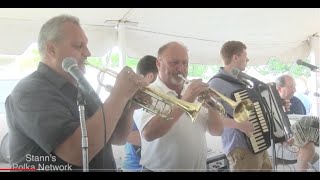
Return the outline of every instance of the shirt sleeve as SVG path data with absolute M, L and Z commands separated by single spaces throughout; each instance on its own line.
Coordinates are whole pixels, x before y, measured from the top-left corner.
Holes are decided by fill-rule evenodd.
M 225 96 L 229 99 L 231 99 L 231 92 L 233 89 L 229 84 L 229 83 L 225 81 L 218 78 L 213 78 L 209 83 L 209 87 L 220 93 Z M 221 99 L 222 98 L 218 98 L 218 102 L 220 102 L 223 106 L 227 114 L 230 114 L 228 115 L 233 116 L 233 110 L 230 106 L 226 101 Z
M 136 125 L 140 133 L 142 133 L 142 131 L 145 126 L 155 115 L 145 111 L 140 110 L 142 111 L 139 111 L 139 112 L 141 115 L 137 118 L 134 119 Z
M 208 132 L 208 122 L 209 118 L 208 113 L 208 109 L 204 107 L 201 107 L 201 108 L 198 114 L 196 121 L 202 121 L 200 122 L 207 132 Z

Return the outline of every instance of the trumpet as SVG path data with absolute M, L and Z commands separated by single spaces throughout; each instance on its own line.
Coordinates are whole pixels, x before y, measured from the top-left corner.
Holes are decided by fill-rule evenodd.
M 157 90 L 149 87 L 144 87 L 139 90 L 154 98 L 155 99 L 154 103 L 150 104 L 146 103 L 147 102 L 142 102 L 137 99 L 133 98 L 130 99 L 130 101 L 136 103 L 140 106 L 147 112 L 160 116 L 166 120 L 170 120 L 170 118 L 172 111 L 173 105 L 174 105 L 180 108 L 189 115 L 192 121 L 193 122 L 194 122 L 201 108 L 201 104 L 199 103 L 190 103 L 179 99 L 168 95 Z M 105 88 L 106 91 L 111 92 L 112 88 L 113 88 L 111 85 L 103 84 L 103 78 L 105 73 L 115 78 L 117 77 L 118 73 L 110 69 L 106 68 L 101 68 L 92 64 L 88 63 L 90 62 L 85 61 L 85 65 L 87 65 L 91 67 L 99 70 L 99 72 L 97 78 L 98 82 L 101 86 Z M 163 108 L 158 108 L 158 106 L 162 107 Z
M 234 118 L 236 122 L 241 123 L 247 121 L 251 113 L 254 109 L 254 107 L 253 103 L 249 100 L 245 100 L 238 102 L 236 102 L 228 98 L 215 90 L 211 88 L 204 92 L 200 98 L 201 103 L 205 103 L 212 108 L 217 109 L 221 115 L 225 115 L 226 113 L 224 108 L 222 104 L 208 94 L 212 93 L 219 97 L 229 105 L 232 107 L 233 111 L 233 118 Z M 177 75 L 185 81 L 185 82 L 190 83 L 190 81 L 185 78 L 182 74 Z

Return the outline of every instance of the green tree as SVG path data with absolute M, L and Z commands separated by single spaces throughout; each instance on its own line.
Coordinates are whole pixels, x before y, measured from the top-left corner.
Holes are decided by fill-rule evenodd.
M 263 75 L 269 74 L 273 74 L 275 76 L 287 72 L 289 72 L 295 77 L 303 76 L 310 77 L 311 73 L 310 69 L 303 66 L 296 65 L 295 63 L 287 64 L 282 63 L 279 59 L 275 58 L 271 58 L 266 65 L 252 66 L 249 68 L 253 68 Z M 36 69 L 37 66 L 40 60 L 40 55 L 35 45 L 34 48 L 31 48 L 25 53 L 21 57 L 20 55 L 18 63 L 21 71 L 28 71 L 31 69 Z M 204 79 L 208 79 L 218 72 L 220 65 L 211 65 L 193 64 L 189 64 L 188 71 L 188 75 L 194 77 L 198 77 Z M 119 67 L 120 63 L 119 62 L 119 54 L 115 53 L 111 55 L 110 62 L 108 62 L 108 67 L 112 68 Z M 91 64 L 100 67 L 104 65 L 102 57 L 88 57 L 87 61 Z M 126 65 L 130 67 L 135 70 L 139 59 L 137 58 L 127 57 L 126 61 Z M 305 62 L 310 62 L 310 60 L 306 58 Z
M 271 58 L 266 65 L 254 66 L 254 67 L 257 71 L 263 75 L 269 74 L 278 75 L 284 73 L 289 72 L 295 77 L 299 77 L 303 75 L 307 77 L 310 77 L 311 73 L 310 69 L 306 68 L 307 67 L 297 65 L 294 63 L 286 64 L 282 63 L 279 59 L 275 58 Z M 310 60 L 305 60 L 308 62 L 310 62 Z
M 40 61 L 40 55 L 38 49 L 29 49 L 31 50 L 27 52 L 22 55 L 23 56 L 18 57 L 18 63 L 20 71 L 25 72 L 25 71 L 29 71 L 31 69 L 35 70 L 37 66 Z

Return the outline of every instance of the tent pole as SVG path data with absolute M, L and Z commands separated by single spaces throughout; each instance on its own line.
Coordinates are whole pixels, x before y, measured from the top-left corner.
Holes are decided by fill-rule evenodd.
M 119 64 L 120 68 L 123 68 L 126 64 L 126 52 L 125 48 L 126 46 L 125 29 L 125 24 L 123 23 L 119 23 L 118 26 L 118 40 L 119 56 Z
M 311 85 L 312 109 L 313 115 L 319 116 L 320 114 L 320 97 L 315 97 L 313 93 L 315 92 L 320 93 L 320 72 L 311 72 L 311 82 L 308 83 Z M 320 39 L 318 35 L 313 35 L 310 40 L 311 48 L 310 56 L 311 64 L 316 64 L 314 65 L 319 66 L 320 64 Z

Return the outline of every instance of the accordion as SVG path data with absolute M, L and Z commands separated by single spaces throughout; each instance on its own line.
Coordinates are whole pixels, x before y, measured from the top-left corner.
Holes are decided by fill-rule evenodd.
M 281 142 L 292 137 L 293 135 L 290 122 L 287 116 L 284 111 L 282 104 L 281 99 L 274 83 L 259 86 L 259 90 L 251 89 L 246 89 L 237 91 L 233 93 L 234 98 L 236 101 L 240 101 L 248 99 L 254 104 L 255 109 L 250 116 L 249 121 L 253 123 L 254 128 L 254 132 L 247 136 L 247 141 L 253 153 L 258 153 L 268 149 L 271 145 L 271 138 L 276 143 Z
M 271 144 L 270 137 L 270 126 L 268 121 L 266 121 L 266 113 L 264 109 L 261 105 L 261 101 L 257 95 L 253 90 L 254 89 L 242 89 L 244 90 L 239 90 L 233 93 L 234 99 L 238 102 L 244 100 L 250 100 L 254 105 L 254 111 L 252 111 L 249 117 L 249 121 L 253 124 L 254 130 L 251 134 L 247 135 L 246 136 L 248 144 L 250 148 L 253 153 L 258 153 L 268 149 L 269 148 Z
M 304 146 L 306 143 L 310 142 L 314 142 L 316 146 L 319 146 L 319 117 L 315 116 L 297 115 L 288 115 L 289 119 L 298 118 L 296 122 L 291 127 L 296 144 L 300 147 Z

